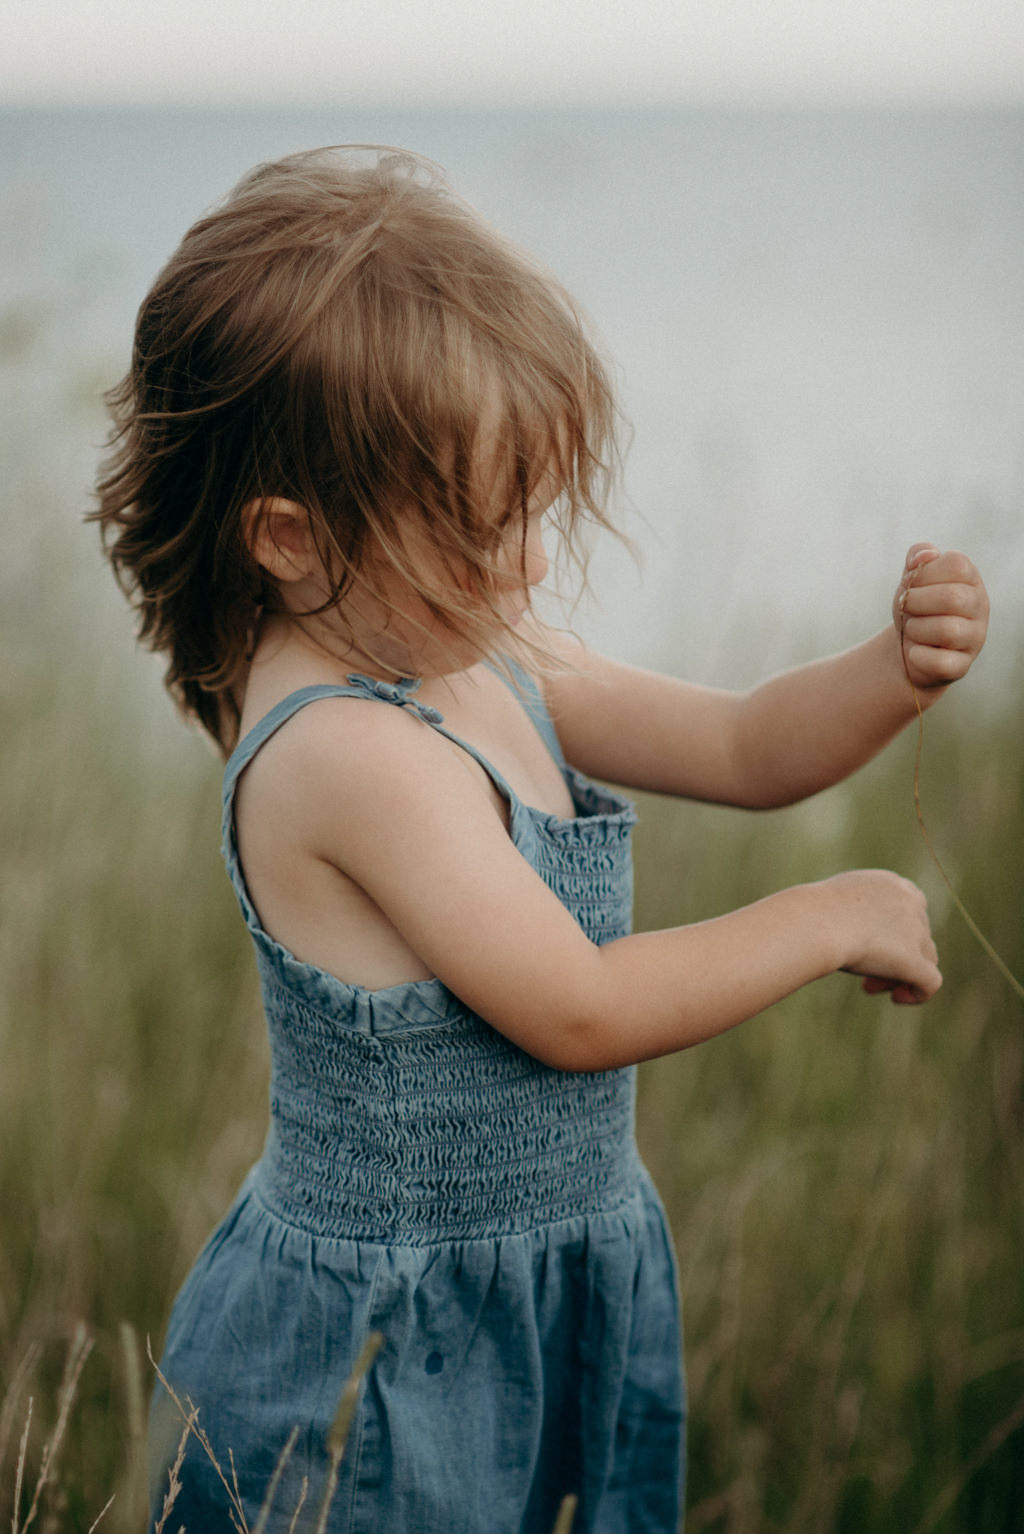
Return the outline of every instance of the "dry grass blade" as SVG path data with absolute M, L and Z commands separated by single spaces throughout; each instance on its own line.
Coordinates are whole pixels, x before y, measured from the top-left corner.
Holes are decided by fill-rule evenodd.
M 920 795 L 920 774 L 924 736 L 924 715 L 918 691 L 910 675 L 904 644 L 905 610 L 901 600 L 900 654 L 906 679 L 912 693 L 918 720 L 913 781 L 913 793 L 916 817 L 919 829 L 934 864 L 954 904 L 971 932 L 1021 1001 L 1024 1001 L 1024 987 L 979 927 L 952 884 L 938 855 L 925 822 Z
M 58 1396 L 58 1416 L 52 1435 L 45 1445 L 31 1504 L 23 1526 L 27 1531 L 38 1514 L 42 1493 L 49 1481 L 66 1433 L 71 1408 L 83 1368 L 93 1348 L 93 1340 L 83 1323 L 79 1323 L 70 1347 Z
M 290 1458 L 299 1434 L 299 1428 L 297 1424 L 292 1430 L 287 1441 L 278 1458 L 264 1498 L 253 1534 L 265 1534 L 272 1506 L 277 1493 L 284 1470 Z
M 20 1534 L 21 1528 L 19 1514 L 29 1433 L 32 1417 L 34 1400 L 30 1397 L 28 1403 L 25 1424 L 20 1441 L 16 1472 L 14 1499 L 14 1509 L 12 1519 L 12 1534 Z
M 111 1495 L 107 1502 L 89 1528 L 88 1534 L 94 1534 L 100 1523 L 115 1500 L 116 1493 Z
M 229 1445 L 228 1455 L 231 1472 L 231 1479 L 234 1496 L 233 1500 L 244 1525 L 245 1521 L 242 1511 L 241 1495 L 238 1482 L 237 1471 L 232 1448 Z M 203 1438 L 207 1436 L 204 1433 Z
M 330 1508 L 337 1490 L 340 1461 L 340 1456 L 336 1459 L 332 1458 L 330 1463 L 326 1482 L 315 1527 L 315 1534 L 325 1534 Z
M 570 1534 L 578 1505 L 578 1498 L 574 1495 L 567 1495 L 561 1502 L 555 1523 L 551 1534 Z
M 145 1441 L 146 1424 L 143 1375 L 137 1333 L 129 1322 L 123 1320 L 118 1327 L 125 1372 L 125 1385 L 129 1432 L 133 1445 Z
M 119 1326 L 119 1337 L 123 1364 L 124 1396 L 127 1417 L 128 1463 L 127 1509 L 122 1520 L 130 1527 L 141 1527 L 145 1524 L 146 1482 L 146 1432 L 145 1389 L 141 1355 L 137 1333 L 129 1322 L 122 1320 Z
M 186 1440 L 189 1433 L 196 1438 L 211 1464 L 228 1496 L 230 1520 L 239 1534 L 250 1534 L 234 1471 L 233 1456 L 231 1462 L 234 1485 L 229 1483 L 214 1452 L 208 1436 L 198 1422 L 198 1407 L 186 1397 L 187 1407 L 181 1400 L 153 1358 L 150 1339 L 147 1338 L 147 1355 L 161 1384 L 178 1410 L 186 1427 Z
M 167 1519 L 181 1490 L 180 1472 L 184 1459 L 188 1441 L 192 1428 L 192 1422 L 186 1419 L 175 1459 L 168 1472 L 169 1486 L 164 1498 L 161 1514 L 155 1528 L 155 1534 L 163 1534 Z
M 304 1505 L 308 1492 L 308 1477 L 304 1476 L 301 1485 L 299 1499 L 289 1525 L 288 1534 L 295 1534 L 299 1516 Z
M 19 1398 L 23 1387 L 42 1351 L 40 1343 L 34 1342 L 27 1349 L 14 1372 L 6 1391 L 0 1416 L 0 1470 L 2 1470 L 6 1457 L 7 1447 L 13 1427 Z
M 334 1419 L 328 1434 L 327 1445 L 332 1461 L 339 1462 L 342 1458 L 354 1415 L 362 1381 L 383 1345 L 384 1337 L 379 1331 L 369 1333 L 340 1396 Z
M 337 1489 L 339 1469 L 354 1417 L 362 1382 L 383 1344 L 384 1336 L 375 1331 L 368 1334 L 351 1373 L 342 1390 L 334 1418 L 327 1436 L 327 1445 L 330 1461 L 327 1479 L 316 1525 L 316 1534 L 324 1534 L 330 1507 Z

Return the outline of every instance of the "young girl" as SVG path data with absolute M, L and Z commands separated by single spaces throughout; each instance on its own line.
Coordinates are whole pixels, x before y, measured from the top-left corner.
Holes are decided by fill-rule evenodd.
M 574 553 L 583 520 L 602 522 L 614 457 L 612 400 L 605 371 L 562 289 L 461 205 L 429 166 L 403 153 L 323 150 L 258 168 L 188 233 L 141 308 L 131 371 L 112 399 L 118 427 L 97 513 L 149 644 L 167 653 L 171 690 L 227 754 L 223 827 L 226 864 L 256 948 L 272 1048 L 271 1124 L 265 1151 L 190 1274 L 174 1308 L 161 1369 L 177 1395 L 189 1399 L 253 1526 L 285 1442 L 299 1431 L 274 1495 L 272 1526 L 289 1527 L 306 1478 L 308 1512 L 324 1492 L 337 1397 L 371 1330 L 385 1339 L 363 1388 L 330 1507 L 330 1530 L 419 1534 L 547 1534 L 567 1493 L 579 1497 L 574 1534 L 675 1531 L 680 1515 L 683 1401 L 673 1257 L 662 1211 L 633 1143 L 634 1064 L 711 1038 L 819 976 L 844 968 L 901 1004 L 925 1001 L 941 983 L 921 892 L 889 871 L 852 871 L 692 926 L 630 937 L 630 804 L 590 779 L 753 808 L 794 802 L 850 774 L 916 715 L 911 681 L 926 704 L 969 668 L 985 637 L 985 589 L 967 558 L 920 543 L 909 551 L 890 627 L 854 650 L 734 695 L 607 662 L 529 613 L 551 552 Z M 203 1450 L 192 1442 L 169 1527 L 228 1528 L 227 1495 Z M 153 1410 L 154 1514 L 159 1512 L 182 1422 L 162 1387 Z

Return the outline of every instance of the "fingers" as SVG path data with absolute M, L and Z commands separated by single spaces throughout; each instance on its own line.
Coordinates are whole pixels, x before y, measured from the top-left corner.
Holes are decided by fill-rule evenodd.
M 938 986 L 926 990 L 907 983 L 890 981 L 869 977 L 863 981 L 862 988 L 867 995 L 875 995 L 889 993 L 893 1003 L 897 1005 L 922 1005 L 934 995 Z
M 921 585 L 912 585 L 904 589 L 901 599 L 902 610 L 906 616 L 926 616 L 941 614 L 973 619 L 987 610 L 987 599 L 983 585 L 970 583 L 941 582 Z
M 964 676 L 985 642 L 989 610 L 986 590 L 974 563 L 959 551 L 940 552 L 933 544 L 914 544 L 908 552 L 904 572 L 894 606 L 894 615 L 902 638 L 908 671 L 916 687 L 942 687 Z
M 844 967 L 861 976 L 862 989 L 869 995 L 889 994 L 893 1002 L 900 1005 L 918 1005 L 933 996 L 942 984 L 937 951 L 930 929 L 925 895 L 917 885 L 888 870 L 855 870 L 824 882 L 843 899 L 854 956 Z
M 902 624 L 902 635 L 907 665 L 923 685 L 945 684 L 961 679 L 970 668 L 984 640 L 984 627 L 977 618 L 947 612 L 921 617 L 909 615 L 905 609 Z
M 864 985 L 869 994 L 889 993 L 893 1002 L 900 1005 L 915 1005 L 923 1003 L 936 993 L 943 981 L 938 965 L 938 952 L 931 932 L 926 897 L 919 887 L 908 880 L 900 879 L 900 886 L 907 901 L 906 916 L 909 925 L 902 929 L 908 945 L 907 956 L 901 968 L 895 971 L 895 977 L 868 973 Z M 894 912 L 890 920 L 896 920 Z
M 942 551 L 935 545 L 928 542 L 911 545 L 906 557 L 907 570 L 917 570 L 917 583 L 928 581 L 951 579 L 957 581 L 980 580 L 975 566 L 968 556 L 957 550 Z
M 923 565 L 931 562 L 936 558 L 941 556 L 941 552 L 936 545 L 929 542 L 920 542 L 912 545 L 907 553 L 905 567 L 906 572 L 920 570 Z
M 924 691 L 942 688 L 962 679 L 969 670 L 975 657 L 975 650 L 963 651 L 926 645 L 906 644 L 904 650 L 908 674 L 914 686 Z
M 866 976 L 861 983 L 864 993 L 871 996 L 889 994 L 893 1003 L 899 1005 L 921 1005 L 935 995 L 942 983 L 942 977 L 936 963 L 932 961 L 929 966 L 931 973 L 919 983 L 903 980 L 888 979 L 878 976 Z
M 904 639 L 908 644 L 930 646 L 952 650 L 973 652 L 977 637 L 975 620 L 947 613 L 931 616 L 905 616 L 903 628 Z
M 933 545 L 921 544 L 912 546 L 907 555 L 902 585 L 911 593 L 939 585 L 962 587 L 983 595 L 984 587 L 980 574 L 972 561 L 960 551 L 939 552 Z

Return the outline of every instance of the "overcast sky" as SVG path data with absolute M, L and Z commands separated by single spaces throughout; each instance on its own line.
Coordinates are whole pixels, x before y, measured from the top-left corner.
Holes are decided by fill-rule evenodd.
M 1024 103 L 1024 3 L 1020 0 L 571 0 L 164 0 L 3 0 L 0 24 L 0 103 L 254 103 L 312 105 L 337 101 L 398 105 L 646 104 L 698 101 Z

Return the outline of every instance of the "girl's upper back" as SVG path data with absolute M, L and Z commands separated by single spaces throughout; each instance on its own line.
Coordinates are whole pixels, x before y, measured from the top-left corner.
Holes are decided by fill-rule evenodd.
M 232 756 L 227 778 L 234 784 L 234 827 L 248 891 L 263 926 L 294 954 L 344 980 L 373 989 L 432 975 L 368 892 L 331 861 L 322 842 L 328 808 L 312 790 L 296 794 L 308 753 L 333 755 L 332 799 L 346 792 L 344 760 L 335 750 L 338 735 L 362 754 L 401 754 L 404 769 L 414 775 L 421 760 L 439 768 L 455 814 L 463 795 L 486 800 L 508 825 L 513 801 L 563 821 L 577 814 L 556 734 L 534 683 L 516 667 L 517 694 L 491 667 L 480 665 L 457 677 L 423 684 L 359 682 L 352 687 L 316 689 L 314 702 L 329 696 L 353 699 L 340 713 L 338 706 L 290 710 L 287 697 L 265 713 Z M 366 701 L 399 702 L 398 709 L 367 708 Z M 311 690 L 302 686 L 291 693 L 309 697 Z

